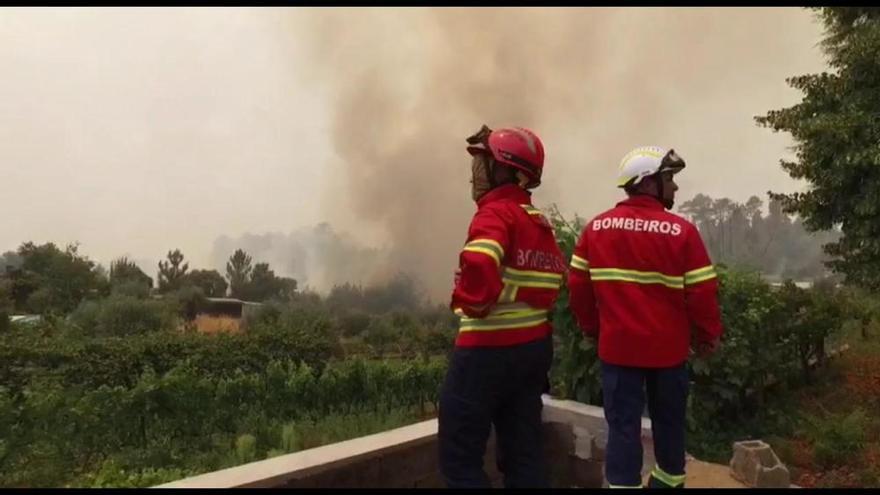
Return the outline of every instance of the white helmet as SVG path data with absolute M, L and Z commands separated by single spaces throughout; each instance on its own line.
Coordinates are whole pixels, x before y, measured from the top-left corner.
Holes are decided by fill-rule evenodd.
M 622 187 L 629 185 L 636 185 L 645 177 L 653 175 L 665 170 L 670 170 L 674 173 L 678 173 L 681 169 L 685 168 L 685 162 L 672 149 L 668 150 L 655 146 L 637 147 L 625 155 L 620 164 L 617 186 Z

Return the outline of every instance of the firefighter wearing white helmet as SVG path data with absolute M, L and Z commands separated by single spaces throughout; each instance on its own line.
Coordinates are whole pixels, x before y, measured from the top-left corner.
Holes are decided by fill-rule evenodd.
M 646 400 L 652 421 L 655 465 L 648 481 L 650 487 L 683 487 L 685 479 L 685 421 L 689 379 L 686 365 L 692 343 L 698 355 L 707 356 L 717 349 L 722 331 L 717 295 L 717 277 L 699 233 L 692 223 L 670 211 L 678 188 L 672 177 L 686 166 L 684 162 L 673 150 L 650 146 L 637 148 L 626 154 L 621 162 L 617 185 L 625 190 L 628 197 L 587 223 L 574 249 L 567 283 L 570 293 L 569 304 L 580 328 L 587 337 L 598 340 L 604 410 L 609 432 L 605 458 L 605 476 L 611 487 L 642 487 L 641 470 L 642 466 L 641 419 Z
M 645 179 L 654 180 L 657 186 L 656 196 L 667 209 L 671 209 L 674 203 L 674 193 L 678 188 L 670 178 L 685 168 L 685 161 L 672 149 L 668 150 L 655 146 L 637 147 L 625 155 L 620 165 L 617 186 L 625 189 L 629 195 L 646 193 L 637 186 Z

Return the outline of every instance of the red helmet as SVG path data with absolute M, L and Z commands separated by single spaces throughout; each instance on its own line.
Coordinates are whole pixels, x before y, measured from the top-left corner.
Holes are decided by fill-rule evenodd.
M 528 129 L 519 127 L 493 130 L 484 125 L 479 132 L 467 139 L 469 145 L 466 150 L 471 154 L 490 152 L 496 163 L 506 166 L 515 168 L 525 173 L 530 180 L 526 187 L 533 188 L 540 184 L 544 160 L 544 150 L 542 142 L 535 133 Z

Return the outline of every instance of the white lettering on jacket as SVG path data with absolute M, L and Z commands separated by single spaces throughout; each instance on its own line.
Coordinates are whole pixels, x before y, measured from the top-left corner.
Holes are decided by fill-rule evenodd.
M 640 232 L 658 233 L 675 236 L 679 236 L 682 232 L 682 227 L 680 223 L 666 221 L 650 220 L 616 217 L 606 217 L 602 219 L 597 219 L 592 222 L 592 228 L 594 231 L 614 229 Z
M 562 273 L 566 270 L 566 266 L 562 258 L 553 253 L 538 250 L 526 249 L 518 249 L 517 252 L 516 268 Z

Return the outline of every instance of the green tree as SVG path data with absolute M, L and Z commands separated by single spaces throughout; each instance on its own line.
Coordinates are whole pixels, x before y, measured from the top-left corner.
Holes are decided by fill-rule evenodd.
M 240 249 L 237 249 L 230 258 L 226 265 L 226 276 L 229 282 L 230 296 L 237 298 L 243 298 L 247 290 L 247 286 L 250 279 L 250 274 L 252 270 L 252 259 L 247 253 Z
M 111 289 L 114 293 L 146 297 L 152 287 L 153 283 L 152 278 L 147 275 L 132 261 L 125 257 L 121 257 L 111 262 L 110 272 L 109 277 Z
M 116 294 L 98 301 L 85 301 L 70 315 L 70 320 L 77 328 L 81 335 L 114 337 L 137 335 L 172 328 L 174 321 L 174 314 L 170 305 L 165 301 L 150 299 L 139 299 L 128 296 Z
M 362 286 L 349 283 L 339 285 L 334 285 L 330 291 L 326 299 L 327 307 L 336 312 L 350 312 L 354 310 L 360 310 L 364 309 L 364 292 Z
M 272 300 L 285 301 L 289 301 L 294 297 L 297 286 L 296 280 L 290 278 L 278 277 L 270 267 L 268 263 L 256 263 L 250 271 L 250 275 L 236 292 L 238 297 L 245 300 L 262 302 Z
M 250 279 L 247 285 L 247 289 L 245 292 L 245 299 L 256 301 L 264 301 L 274 297 L 279 293 L 279 287 L 275 274 L 269 267 L 269 263 L 257 263 L 252 270 Z
M 205 306 L 205 293 L 201 287 L 188 284 L 184 284 L 182 287 L 167 294 L 166 297 L 176 308 L 179 316 L 187 321 L 192 321 Z
M 99 297 L 109 292 L 109 283 L 100 273 L 95 263 L 79 253 L 77 245 L 69 245 L 62 251 L 52 243 L 37 245 L 30 241 L 21 245 L 18 252 L 21 262 L 20 267 L 6 274 L 12 285 L 12 296 L 16 310 L 43 314 L 52 313 L 66 314 L 76 308 L 82 300 L 88 297 Z
M 833 71 L 787 78 L 788 84 L 804 93 L 801 103 L 756 117 L 759 125 L 792 134 L 796 161 L 780 160 L 782 168 L 793 178 L 806 180 L 810 187 L 804 192 L 771 195 L 781 201 L 785 211 L 798 213 L 810 231 L 827 230 L 840 226 L 843 236 L 825 246 L 826 252 L 834 257 L 829 263 L 832 269 L 845 275 L 849 281 L 871 288 L 880 288 L 880 148 L 880 65 L 876 56 L 880 51 L 880 9 L 865 7 L 814 7 L 827 29 L 822 45 Z
M 221 274 L 216 270 L 194 270 L 187 274 L 184 281 L 184 285 L 188 284 L 200 288 L 206 297 L 224 297 L 228 288 L 228 284 Z
M 2 275 L 0 275 L 0 332 L 1 332 L 7 329 L 9 325 L 9 316 L 13 309 L 12 294 L 12 282 Z
M 392 346 L 399 338 L 399 330 L 395 328 L 390 316 L 384 315 L 382 316 L 374 316 L 370 318 L 370 322 L 365 332 L 364 340 L 373 350 L 376 355 L 381 358 L 390 350 Z
M 21 268 L 22 260 L 18 253 L 11 251 L 9 251 L 0 255 L 0 275 L 13 272 L 12 271 Z
M 160 293 L 167 293 L 181 288 L 188 269 L 188 263 L 183 262 L 184 256 L 179 249 L 167 252 L 167 261 L 159 261 L 158 285 Z
M 374 313 L 384 313 L 396 309 L 414 310 L 420 307 L 424 302 L 423 290 L 416 279 L 405 273 L 399 272 L 383 285 L 371 286 L 363 290 L 364 308 Z

